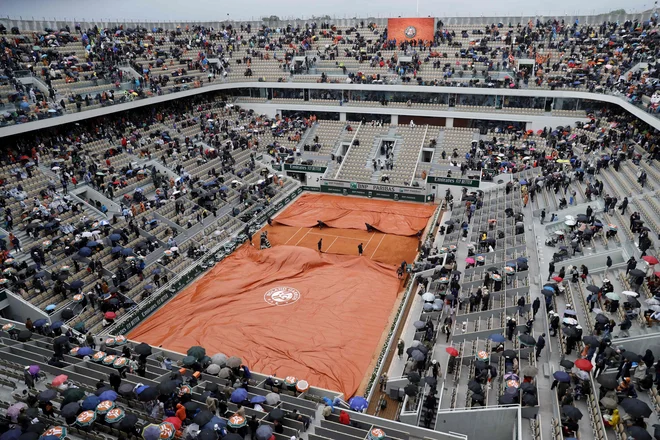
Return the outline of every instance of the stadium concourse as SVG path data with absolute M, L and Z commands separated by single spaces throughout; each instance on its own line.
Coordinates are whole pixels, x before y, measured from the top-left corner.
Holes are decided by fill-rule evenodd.
M 657 327 L 660 317 L 658 158 L 656 15 L 570 19 L 495 20 L 419 19 L 395 27 L 408 37 L 433 25 L 433 41 L 392 41 L 385 31 L 387 20 L 287 25 L 254 23 L 128 26 L 3 20 L 2 159 L 2 331 L 0 335 L 0 440 L 40 438 L 164 438 L 302 440 L 522 438 L 637 440 L 658 438 L 660 355 Z M 439 86 L 427 94 L 414 86 Z

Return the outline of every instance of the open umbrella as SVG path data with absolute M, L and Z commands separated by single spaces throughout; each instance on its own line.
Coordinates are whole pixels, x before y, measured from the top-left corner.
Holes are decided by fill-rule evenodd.
M 626 431 L 629 438 L 631 437 L 635 440 L 652 440 L 650 433 L 645 429 L 639 426 L 634 425 L 627 428 Z
M 226 363 L 227 367 L 232 368 L 239 368 L 242 364 L 242 359 L 236 356 L 231 356 L 231 357 L 227 359 Z
M 149 424 L 144 428 L 142 432 L 142 436 L 144 440 L 159 440 L 161 436 L 161 431 L 159 425 L 151 424 Z
M 271 427 L 268 425 L 263 424 L 259 426 L 256 431 L 256 439 L 259 440 L 269 440 L 272 435 L 273 435 L 273 431 Z
M 113 390 L 108 390 L 104 391 L 98 396 L 101 401 L 111 401 L 113 402 L 117 400 L 118 396 L 118 394 Z
M 618 402 L 614 399 L 610 397 L 603 397 L 600 401 L 604 408 L 612 410 L 617 408 L 618 406 Z
M 565 367 L 563 368 L 569 369 L 573 368 L 574 364 L 573 362 L 567 359 L 564 359 L 560 362 L 560 366 Z
M 58 394 L 56 390 L 51 389 L 47 389 L 47 390 L 40 392 L 37 397 L 40 402 L 47 402 L 52 400 L 56 398 Z
M 562 413 L 566 416 L 572 419 L 576 420 L 580 420 L 583 416 L 583 415 L 579 409 L 572 405 L 565 405 L 563 406 L 562 407 Z
M 118 407 L 115 407 L 107 412 L 105 416 L 105 421 L 110 424 L 118 422 L 128 416 L 131 416 L 131 414 L 127 415 L 123 409 Z M 134 424 L 131 426 L 135 426 L 135 422 Z M 137 418 L 136 421 L 137 423 Z M 121 424 L 120 427 L 121 429 Z
M 553 373 L 554 380 L 555 379 L 559 381 L 559 382 L 570 383 L 570 375 L 567 373 L 563 371 L 557 371 Z
M 606 376 L 602 375 L 597 378 L 597 382 L 604 388 L 609 390 L 613 390 L 617 388 L 618 384 L 618 382 L 616 378 L 612 376 Z
M 207 424 L 213 417 L 213 413 L 207 410 L 202 410 L 194 417 L 193 422 L 194 423 L 198 424 L 200 427 Z
M 189 349 L 188 350 L 186 355 L 191 356 L 198 360 L 202 358 L 206 355 L 206 351 L 203 347 L 199 346 L 194 346 Z
M 420 374 L 414 371 L 412 372 L 410 372 L 407 377 L 410 382 L 414 383 L 418 383 L 421 381 L 421 377 Z
M 642 259 L 651 265 L 654 265 L 659 263 L 659 261 L 656 257 L 647 255 L 645 256 L 643 256 Z
M 577 369 L 587 372 L 592 371 L 593 365 L 589 360 L 585 359 L 577 359 L 574 364 Z
M 272 421 L 282 421 L 284 418 L 284 412 L 279 408 L 275 408 L 268 414 L 268 419 Z
M 416 396 L 418 394 L 419 390 L 419 388 L 415 385 L 410 384 L 405 387 L 404 388 L 404 393 L 409 396 L 412 397 Z
M 275 405 L 280 402 L 280 398 L 279 394 L 275 393 L 268 393 L 266 396 L 266 403 L 270 405 Z
M 600 341 L 596 336 L 588 335 L 583 337 L 583 342 L 588 345 L 593 346 L 597 345 L 601 342 Z
M 159 395 L 158 389 L 155 387 L 146 387 L 138 396 L 138 400 L 145 402 L 152 401 L 156 399 Z
M 89 395 L 91 396 L 88 396 L 83 400 L 82 405 L 83 410 L 95 410 L 99 403 L 101 402 L 99 397 L 94 395 Z
M 496 343 L 501 343 L 505 342 L 506 338 L 501 334 L 494 334 L 489 337 L 489 339 L 492 341 Z
M 453 347 L 446 347 L 445 351 L 450 355 L 450 356 L 455 357 L 459 355 L 459 352 Z
M 92 410 L 86 410 L 79 414 L 76 419 L 75 423 L 80 426 L 88 426 L 92 424 L 96 419 L 96 412 Z
M 641 356 L 631 351 L 627 350 L 623 353 L 624 360 L 625 359 L 631 362 L 640 362 L 641 358 Z
M 535 367 L 530 365 L 528 365 L 522 368 L 522 375 L 528 377 L 535 377 L 538 373 L 538 368 Z
M 348 401 L 350 409 L 355 411 L 360 412 L 364 410 L 368 407 L 368 402 L 364 397 L 360 396 L 354 396 Z
M 532 346 L 536 345 L 536 341 L 534 337 L 530 335 L 523 334 L 518 337 L 519 341 L 523 344 L 528 346 Z
M 237 429 L 246 426 L 247 422 L 247 421 L 244 417 L 239 414 L 235 413 L 228 420 L 228 421 L 227 425 L 232 428 L 236 428 Z
M 64 426 L 53 426 L 43 432 L 42 437 L 46 438 L 51 437 L 55 438 L 56 439 L 64 439 L 67 435 L 67 428 Z
M 248 391 L 243 388 L 237 388 L 237 389 L 233 391 L 230 397 L 230 401 L 234 403 L 241 403 L 246 400 L 248 396 Z
M 646 418 L 650 417 L 653 411 L 646 403 L 638 399 L 634 398 L 624 398 L 620 404 L 624 411 L 633 418 L 639 418 L 641 417 Z
M 99 414 L 105 414 L 109 411 L 115 407 L 115 403 L 113 401 L 107 400 L 103 400 L 98 404 L 96 408 L 96 412 Z
M 216 353 L 216 354 L 212 356 L 211 361 L 212 363 L 221 367 L 224 367 L 228 358 L 224 353 Z
M 594 285 L 588 285 L 586 288 L 589 292 L 596 293 L 600 290 L 600 288 Z
M 480 383 L 475 380 L 471 380 L 468 384 L 468 389 L 474 393 L 480 393 L 483 391 L 482 386 Z
M 152 354 L 152 349 L 150 345 L 143 342 L 138 345 L 134 348 L 134 352 L 140 356 L 148 356 Z
M 646 275 L 645 272 L 639 269 L 634 269 L 630 271 L 629 274 L 632 277 L 643 277 Z

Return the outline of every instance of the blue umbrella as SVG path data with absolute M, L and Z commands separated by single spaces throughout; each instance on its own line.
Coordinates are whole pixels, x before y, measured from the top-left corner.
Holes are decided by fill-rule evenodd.
M 511 261 L 506 263 L 506 266 L 511 267 L 516 267 L 517 263 L 515 261 Z
M 135 389 L 135 393 L 139 395 L 142 392 L 146 389 L 150 387 L 148 386 L 143 385 L 141 386 L 140 386 Z
M 217 424 L 219 428 L 225 428 L 226 426 L 226 421 L 223 419 L 219 417 L 214 415 L 210 421 L 207 424 L 203 425 L 202 429 L 214 429 L 214 425 L 216 425 Z
M 241 403 L 246 400 L 248 396 L 248 391 L 243 388 L 238 388 L 231 394 L 230 401 L 234 403 Z
M 111 234 L 109 237 L 111 241 L 117 241 L 121 239 L 121 235 L 119 234 Z
M 526 185 L 528 184 L 527 180 L 523 179 L 519 181 L 520 185 Z
M 21 436 L 22 432 L 20 428 L 16 428 L 16 429 L 11 430 L 4 433 L 0 436 L 0 440 L 16 440 Z
M 364 397 L 360 396 L 354 396 L 348 401 L 350 409 L 355 411 L 360 412 L 367 408 L 368 406 L 368 402 Z
M 556 371 L 553 375 L 554 378 L 560 382 L 570 383 L 570 375 L 567 373 L 563 371 Z
M 553 292 L 554 292 L 554 289 L 552 287 L 548 286 L 544 286 L 543 289 L 543 290 L 547 290 Z
M 113 254 L 121 252 L 123 248 L 121 246 L 111 247 L 111 253 L 113 253 Z
M 52 322 L 51 328 L 54 330 L 61 328 L 64 323 L 61 321 L 57 321 L 53 323 Z
M 124 256 L 129 256 L 133 253 L 133 249 L 131 248 L 124 248 L 123 250 L 122 248 L 121 254 Z
M 112 390 L 107 390 L 109 391 L 105 391 L 99 395 L 99 399 L 102 401 L 106 401 L 106 400 L 114 402 L 117 398 L 118 396 L 116 392 Z
M 49 322 L 45 319 L 39 319 L 35 321 L 34 321 L 33 325 L 35 326 L 33 327 L 42 327 Z
M 101 401 L 100 398 L 94 395 L 89 395 L 91 396 L 88 396 L 83 400 L 82 405 L 83 410 L 95 410 L 98 405 Z
M 45 307 L 45 311 L 51 311 L 55 310 L 56 306 L 55 304 L 51 304 Z
M 153 289 L 153 285 L 152 284 L 148 284 L 144 286 L 144 290 L 151 290 Z
M 80 356 L 88 356 L 94 354 L 94 350 L 92 348 L 88 347 L 80 347 L 77 353 Z
M 524 257 L 519 257 L 518 256 L 517 261 L 520 264 L 524 264 L 528 262 L 528 259 Z
M 88 241 L 86 245 L 87 247 L 92 248 L 97 246 L 100 244 L 96 241 Z
M 157 268 L 153 270 L 152 273 L 153 274 L 160 274 L 162 272 L 160 268 Z
M 84 282 L 80 280 L 75 280 L 77 281 L 73 281 L 70 285 L 72 289 L 79 289 L 83 287 L 84 286 Z
M 505 342 L 506 338 L 501 334 L 494 334 L 489 337 L 489 339 L 492 341 L 496 343 L 501 343 Z
M 250 399 L 251 404 L 252 403 L 261 403 L 266 402 L 266 397 L 264 396 L 256 396 Z
M 78 254 L 83 257 L 88 257 L 92 254 L 92 250 L 88 247 L 84 247 L 79 250 Z

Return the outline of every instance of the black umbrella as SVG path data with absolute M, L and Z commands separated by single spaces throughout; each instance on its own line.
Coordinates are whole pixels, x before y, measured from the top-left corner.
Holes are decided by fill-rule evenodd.
M 47 402 L 52 400 L 57 397 L 58 394 L 56 390 L 52 389 L 47 389 L 47 390 L 40 392 L 37 397 L 40 402 Z
M 486 364 L 484 361 L 478 360 L 479 361 L 475 361 L 474 366 L 475 366 L 475 370 L 481 370 L 485 368 L 486 368 Z
M 618 384 L 618 382 L 616 378 L 612 376 L 604 376 L 602 375 L 597 378 L 597 382 L 604 388 L 609 390 L 613 390 L 617 388 Z
M 590 285 L 585 288 L 590 292 L 595 293 L 597 293 L 600 289 L 600 288 L 594 285 Z
M 654 436 L 655 440 L 660 440 L 660 424 L 654 424 L 653 427 L 655 428 L 654 431 Z
M 593 346 L 599 345 L 600 341 L 596 336 L 588 335 L 583 337 L 583 342 L 588 345 Z
M 141 356 L 148 356 L 152 354 L 152 350 L 151 346 L 145 343 L 141 343 L 135 347 L 134 350 L 135 353 Z
M 47 429 L 47 425 L 45 423 L 41 422 L 36 422 L 38 423 L 33 423 L 27 428 L 26 432 L 36 433 L 40 435 Z
M 194 417 L 193 422 L 200 426 L 200 427 L 205 425 L 210 422 L 214 415 L 214 414 L 207 410 L 202 410 Z
M 455 223 L 454 220 L 450 220 L 452 219 L 445 221 L 445 223 L 443 224 L 447 225 L 451 225 Z
M 638 418 L 642 417 L 647 418 L 652 414 L 652 409 L 644 402 L 638 399 L 634 398 L 624 398 L 620 405 L 625 411 L 628 414 L 633 418 Z
M 405 394 L 411 397 L 416 396 L 418 392 L 419 391 L 417 386 L 410 384 L 412 385 L 407 385 L 404 389 Z
M 274 408 L 269 414 L 268 418 L 272 421 L 279 421 L 283 420 L 284 416 L 284 412 L 279 408 Z
M 530 346 L 532 346 L 536 344 L 536 341 L 534 337 L 530 335 L 527 335 L 523 334 L 518 337 L 519 341 L 524 344 Z
M 504 395 L 500 396 L 498 400 L 499 404 L 513 404 L 515 401 L 515 396 L 510 394 L 502 394 Z
M 502 356 L 506 357 L 504 358 L 508 358 L 512 359 L 517 357 L 516 351 L 509 349 L 502 351 Z
M 606 316 L 600 313 L 596 315 L 595 320 L 596 322 L 601 324 L 605 324 L 609 322 L 609 318 Z
M 184 407 L 188 413 L 193 413 L 198 409 L 200 408 L 200 405 L 197 403 L 193 401 L 189 401 L 184 404 Z
M 563 406 L 562 407 L 562 413 L 566 416 L 572 419 L 576 420 L 580 420 L 583 416 L 583 415 L 579 409 L 572 405 L 565 405 Z
M 420 374 L 414 371 L 412 372 L 410 372 L 407 377 L 410 382 L 415 383 L 419 383 L 421 379 L 421 378 Z
M 68 320 L 72 318 L 73 318 L 74 314 L 73 310 L 69 308 L 67 308 L 63 310 L 61 314 L 63 320 Z
M 631 351 L 626 350 L 623 354 L 624 359 L 630 362 L 638 362 L 641 360 L 641 356 Z
M 530 394 L 536 394 L 537 390 L 535 385 L 529 382 L 524 382 L 520 385 L 520 389 L 525 393 Z
M 479 383 L 475 380 L 471 380 L 468 384 L 468 389 L 474 393 L 480 393 L 483 391 L 482 388 L 481 384 Z
M 128 432 L 132 431 L 135 427 L 138 421 L 138 417 L 135 415 L 131 413 L 126 413 L 124 417 L 119 423 L 118 429 L 124 432 Z
M 573 337 L 577 335 L 577 329 L 574 327 L 566 326 L 562 328 L 562 333 L 563 331 L 564 336 L 569 337 Z
M 97 389 L 94 393 L 94 395 L 99 396 L 104 392 L 113 390 L 114 389 L 110 386 L 107 386 L 107 385 Z
M 635 440 L 653 440 L 649 432 L 645 429 L 639 426 L 632 426 L 628 428 L 627 427 L 626 431 L 629 437 L 635 438 L 633 439 Z
M 138 400 L 145 402 L 152 401 L 156 399 L 159 395 L 160 394 L 157 387 L 148 387 L 138 394 Z
M 634 269 L 629 272 L 630 276 L 635 277 L 643 277 L 646 275 L 645 272 L 639 269 Z
M 538 399 L 534 394 L 528 393 L 524 393 L 522 399 L 522 404 L 525 406 L 534 406 L 538 405 Z
M 424 382 L 427 384 L 432 388 L 434 388 L 437 384 L 437 379 L 432 376 L 427 376 L 424 378 Z
M 19 436 L 16 440 L 37 440 L 40 438 L 40 434 L 35 432 L 31 432 L 27 431 Z
M 560 366 L 565 367 L 563 368 L 569 369 L 573 368 L 574 364 L 573 362 L 567 359 L 564 359 L 560 362 Z
M 134 396 L 134 390 L 133 392 L 134 387 L 133 384 L 127 383 L 123 383 L 119 386 L 118 390 L 118 394 L 119 394 L 125 397 Z
M 484 396 L 481 394 L 476 393 L 471 396 L 473 402 L 479 402 L 483 403 L 484 401 Z
M 641 303 L 639 302 L 637 298 L 631 297 L 629 297 L 626 302 L 627 303 L 629 304 L 631 308 L 636 308 L 641 307 Z
M 60 412 L 62 417 L 67 418 L 76 416 L 80 410 L 80 406 L 78 402 L 72 402 L 67 404 L 62 407 Z
M 167 396 L 172 394 L 178 387 L 179 386 L 179 382 L 174 380 L 170 380 L 170 378 L 166 379 L 157 386 L 157 389 L 160 394 L 165 395 Z
M 30 330 L 24 329 L 25 330 L 21 330 L 18 335 L 18 341 L 23 342 L 25 342 L 29 341 L 32 335 L 32 333 Z

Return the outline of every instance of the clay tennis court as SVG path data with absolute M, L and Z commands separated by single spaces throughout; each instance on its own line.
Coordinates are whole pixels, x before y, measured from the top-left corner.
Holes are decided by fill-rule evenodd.
M 205 347 L 209 356 L 219 352 L 240 357 L 252 370 L 281 377 L 292 375 L 306 380 L 313 386 L 342 391 L 347 398 L 357 393 L 378 354 L 400 296 L 402 286 L 395 269 L 404 258 L 409 262 L 414 259 L 418 241 L 414 234 L 425 227 L 435 207 L 409 203 L 380 201 L 305 193 L 273 220 L 273 226 L 266 226 L 272 249 L 259 250 L 259 233 L 253 237 L 254 247 L 246 244 L 178 295 L 130 333 L 130 338 L 181 352 L 196 344 Z M 318 219 L 327 224 L 328 228 L 311 227 Z M 379 230 L 366 232 L 365 220 Z M 358 256 L 357 246 L 362 241 L 364 250 L 363 257 Z M 323 252 L 316 251 L 319 238 L 323 238 Z

